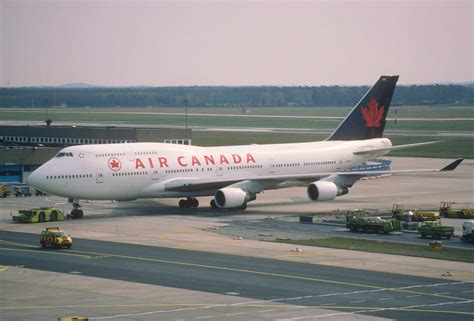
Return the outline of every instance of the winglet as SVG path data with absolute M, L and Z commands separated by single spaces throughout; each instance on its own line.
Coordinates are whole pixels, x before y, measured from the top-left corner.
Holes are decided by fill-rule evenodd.
M 463 158 L 459 158 L 446 166 L 439 171 L 442 172 L 447 171 L 451 171 L 453 170 L 464 160 Z

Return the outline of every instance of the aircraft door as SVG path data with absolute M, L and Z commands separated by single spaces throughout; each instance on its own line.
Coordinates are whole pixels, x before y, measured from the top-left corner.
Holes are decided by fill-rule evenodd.
M 215 167 L 216 173 L 218 177 L 224 176 L 223 175 L 223 167 L 220 165 L 219 165 Z
M 104 182 L 104 178 L 103 174 L 102 169 L 97 169 L 96 174 L 96 183 L 98 183 L 99 184 Z
M 268 165 L 268 173 L 271 174 L 275 174 L 276 172 L 276 167 L 275 169 L 276 164 L 274 159 L 272 158 L 270 158 L 267 165 Z
M 159 178 L 159 171 L 157 169 L 153 169 L 152 174 L 152 180 L 158 180 Z

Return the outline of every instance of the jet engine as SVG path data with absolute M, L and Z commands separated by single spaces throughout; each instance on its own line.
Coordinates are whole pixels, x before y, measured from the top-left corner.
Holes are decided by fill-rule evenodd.
M 247 201 L 255 200 L 256 198 L 255 194 L 251 194 L 246 192 L 239 188 L 227 187 L 216 191 L 214 199 L 216 204 L 219 208 L 240 208 L 245 209 Z
M 307 189 L 307 193 L 309 198 L 314 201 L 324 201 L 333 200 L 335 197 L 349 193 L 347 187 L 341 187 L 334 183 L 329 181 L 317 181 L 310 184 Z

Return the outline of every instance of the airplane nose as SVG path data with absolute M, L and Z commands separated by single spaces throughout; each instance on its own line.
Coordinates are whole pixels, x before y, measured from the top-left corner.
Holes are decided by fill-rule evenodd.
M 35 187 L 35 188 L 39 188 L 40 182 L 40 175 L 38 170 L 34 170 L 29 176 L 27 180 L 29 185 L 31 185 Z

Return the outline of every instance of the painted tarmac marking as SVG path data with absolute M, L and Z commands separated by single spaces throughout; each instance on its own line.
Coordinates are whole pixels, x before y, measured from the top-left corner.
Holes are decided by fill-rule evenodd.
M 27 244 L 15 242 L 3 240 L 0 240 L 0 244 L 9 245 L 19 246 L 24 247 L 35 248 L 39 248 L 38 246 L 34 246 L 30 244 Z
M 14 306 L 0 307 L 0 311 L 4 310 L 27 309 L 42 309 L 83 308 L 89 309 L 90 308 L 103 308 L 107 309 L 114 308 L 139 308 L 162 307 L 182 307 L 203 308 L 207 308 L 210 306 L 207 304 L 187 304 L 171 303 L 167 304 L 157 303 L 152 303 L 148 304 L 101 304 L 93 305 L 95 304 L 85 305 L 67 305 L 49 306 L 45 305 L 37 306 L 26 306 L 28 305 Z M 270 307 L 287 308 L 289 305 L 267 304 L 248 304 L 243 306 L 246 307 L 266 308 Z M 216 304 L 211 307 L 232 307 L 234 304 Z
M 386 297 L 384 298 L 380 298 L 377 300 L 381 301 L 394 299 L 391 297 Z
M 465 290 L 467 291 L 462 291 L 462 293 L 470 293 L 474 292 L 474 290 Z
M 42 254 L 61 255 L 79 257 L 83 257 L 81 258 L 89 259 L 93 257 L 88 255 L 82 254 L 78 254 L 66 252 L 57 252 L 37 249 L 35 250 L 20 249 L 8 248 L 0 247 L 0 250 L 13 251 L 26 252 Z
M 358 300 L 354 301 L 350 301 L 349 303 L 359 303 L 367 301 L 365 300 Z
M 416 312 L 441 313 L 467 315 L 474 315 L 474 312 L 470 312 L 450 311 L 444 310 L 416 309 L 421 308 L 459 304 L 465 304 L 474 302 L 474 300 L 468 300 L 461 302 L 445 302 L 433 304 L 429 304 L 417 305 L 402 307 L 378 308 L 367 308 L 360 310 L 349 312 L 341 312 L 328 314 L 318 315 L 312 315 L 297 317 L 281 319 L 277 319 L 277 321 L 281 321 L 300 320 L 312 318 L 313 319 L 320 318 L 324 318 L 343 315 L 351 315 L 365 313 L 371 313 L 385 311 L 393 311 Z M 334 307 L 339 309 L 342 307 Z
M 19 249 L 0 248 L 0 250 L 21 251 L 25 252 L 44 253 L 58 255 L 62 255 L 77 256 L 89 259 L 96 256 L 120 258 L 126 259 L 143 261 L 193 267 L 197 267 L 215 270 L 219 270 L 236 272 L 277 277 L 299 280 L 335 284 L 374 289 L 372 290 L 364 290 L 360 292 L 356 291 L 351 293 L 377 292 L 380 291 L 390 291 L 415 294 L 426 296 L 432 296 L 442 298 L 446 298 L 464 301 L 469 299 L 459 297 L 412 291 L 407 289 L 419 287 L 432 287 L 444 285 L 452 285 L 468 283 L 473 283 L 474 281 L 465 281 L 446 283 L 442 283 L 423 285 L 416 285 L 399 288 L 385 288 L 373 285 L 367 285 L 356 283 L 307 277 L 302 276 L 276 273 L 251 270 L 226 267 L 176 261 L 149 258 L 115 254 L 110 254 L 94 252 L 82 251 L 52 252 L 53 251 L 35 251 Z M 316 297 L 320 297 L 336 295 L 337 294 L 325 294 L 327 295 L 313 296 Z M 274 300 L 270 300 L 267 302 L 272 302 L 286 299 L 276 299 Z

